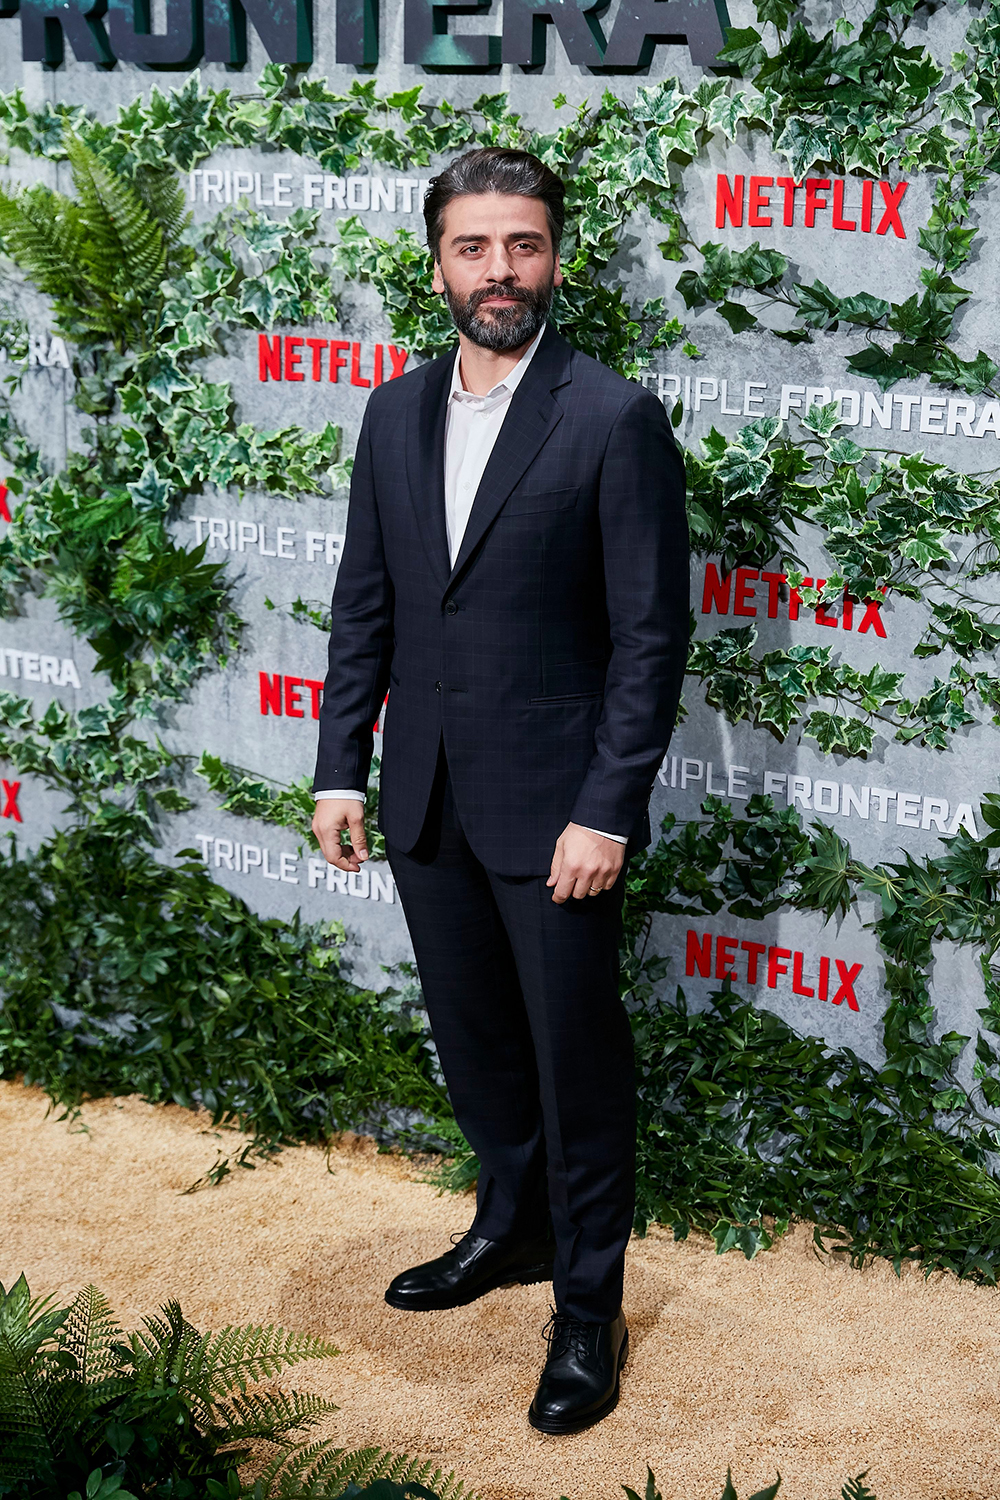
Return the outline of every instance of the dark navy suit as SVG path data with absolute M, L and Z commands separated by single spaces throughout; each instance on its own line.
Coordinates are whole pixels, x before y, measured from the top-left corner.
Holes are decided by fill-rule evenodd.
M 493 1239 L 532 1233 L 550 1210 L 557 1237 L 555 1292 L 559 1310 L 594 1322 L 617 1314 L 634 1191 L 634 1089 L 630 1029 L 618 997 L 617 970 L 623 876 L 609 893 L 556 905 L 545 885 L 556 841 L 569 822 L 628 837 L 634 848 L 648 841 L 648 799 L 675 720 L 688 638 L 688 562 L 682 462 L 662 405 L 649 393 L 580 353 L 549 327 L 515 392 L 482 479 L 454 568 L 448 563 L 443 478 L 445 420 L 453 353 L 373 391 L 365 414 L 353 475 L 347 533 L 333 598 L 330 662 L 321 714 L 315 788 L 365 787 L 372 753 L 372 728 L 387 690 L 379 818 L 415 950 L 431 1023 L 459 1123 L 482 1160 L 475 1231 Z

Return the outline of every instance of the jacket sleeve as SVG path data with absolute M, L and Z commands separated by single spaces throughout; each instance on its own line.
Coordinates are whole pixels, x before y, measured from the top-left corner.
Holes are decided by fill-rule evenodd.
M 345 542 L 333 593 L 329 658 L 319 722 L 319 745 L 313 788 L 347 787 L 366 788 L 373 751 L 373 728 L 388 689 L 394 637 L 393 623 L 394 593 L 387 571 L 372 468 L 372 406 L 369 402 L 362 425 L 352 476 Z
M 689 572 L 684 465 L 663 406 L 651 393 L 641 389 L 620 411 L 610 436 L 601 470 L 599 508 L 604 558 L 606 599 L 612 651 L 607 671 L 603 709 L 595 734 L 595 752 L 572 813 L 573 823 L 632 836 L 646 813 L 651 787 L 670 740 L 680 698 L 689 639 Z

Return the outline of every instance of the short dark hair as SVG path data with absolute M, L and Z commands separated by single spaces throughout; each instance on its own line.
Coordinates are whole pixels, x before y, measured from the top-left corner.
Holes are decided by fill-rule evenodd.
M 471 151 L 458 158 L 431 180 L 425 194 L 423 207 L 428 243 L 435 260 L 439 259 L 444 209 L 457 196 L 492 193 L 516 195 L 540 199 L 544 205 L 555 252 L 559 249 L 565 217 L 564 182 L 537 157 L 525 151 L 498 147 L 488 147 Z

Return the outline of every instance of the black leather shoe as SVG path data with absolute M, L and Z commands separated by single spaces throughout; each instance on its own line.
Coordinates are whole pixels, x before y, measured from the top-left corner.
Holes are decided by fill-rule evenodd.
M 452 1249 L 436 1259 L 403 1272 L 393 1280 L 385 1293 L 385 1302 L 397 1309 L 420 1311 L 443 1310 L 466 1305 L 498 1287 L 513 1284 L 526 1285 L 551 1280 L 555 1245 L 548 1237 L 515 1244 L 502 1244 L 475 1235 L 469 1230 Z
M 599 1422 L 615 1408 L 619 1399 L 620 1373 L 628 1354 L 628 1332 L 623 1312 L 610 1323 L 589 1323 L 555 1313 L 546 1331 L 550 1351 L 529 1414 L 529 1423 L 539 1431 L 559 1435 L 579 1432 Z

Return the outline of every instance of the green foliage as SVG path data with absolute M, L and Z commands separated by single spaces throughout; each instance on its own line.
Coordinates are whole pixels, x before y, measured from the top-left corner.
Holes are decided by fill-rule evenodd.
M 347 1500 L 402 1500 L 406 1497 L 421 1497 L 425 1500 L 475 1500 L 465 1484 L 428 1461 L 421 1462 L 376 1448 L 348 1452 L 333 1446 L 332 1442 L 321 1442 L 303 1448 L 289 1456 L 279 1455 L 265 1468 L 253 1488 L 251 1500 L 324 1500 L 331 1495 Z
M 342 1128 L 384 1128 L 391 1109 L 430 1119 L 452 1117 L 424 1038 L 377 996 L 351 985 L 339 972 L 340 924 L 314 926 L 261 919 L 212 880 L 199 858 L 170 869 L 152 858 L 144 845 L 144 824 L 123 811 L 52 836 L 34 853 L 21 855 L 13 845 L 0 863 L 3 1009 L 0 1013 L 0 1075 L 41 1084 L 58 1103 L 71 1108 L 90 1095 L 139 1092 L 147 1099 L 208 1107 L 215 1123 L 237 1122 L 263 1142 L 297 1139 L 323 1140 Z
M 936 1037 L 927 981 L 934 943 L 943 938 L 982 949 L 990 1003 L 983 1013 L 985 1028 L 1000 1027 L 1000 992 L 988 963 L 1000 946 L 1000 797 L 989 793 L 983 809 L 989 832 L 979 841 L 961 830 L 937 857 L 869 867 L 856 860 L 834 831 L 820 824 L 807 831 L 793 808 L 777 812 L 768 798 L 752 797 L 740 819 L 716 796 L 705 801 L 706 820 L 677 827 L 671 815 L 654 850 L 629 866 L 625 990 L 639 1005 L 632 1018 L 640 1071 L 640 1220 L 672 1222 L 680 1235 L 693 1226 L 714 1233 L 719 1250 L 739 1246 L 749 1257 L 771 1242 L 766 1220 L 787 1224 L 790 1215 L 813 1220 L 856 1265 L 877 1254 L 900 1264 L 904 1257 L 994 1283 L 1000 1270 L 1000 1185 L 993 1162 L 1000 1136 L 954 1071 L 970 1038 L 951 1032 Z M 680 990 L 674 1003 L 651 1001 L 665 970 L 663 959 L 645 956 L 654 914 L 713 915 L 724 909 L 736 917 L 758 919 L 783 908 L 822 912 L 828 919 L 853 907 L 867 894 L 880 899 L 872 925 L 884 955 L 889 1003 L 883 1021 L 885 1061 L 877 1070 L 847 1050 L 828 1049 L 819 1039 L 799 1036 L 784 1021 L 737 998 L 727 982 L 706 1011 L 690 1014 Z M 983 1104 L 1000 1097 L 995 1050 L 980 1040 L 975 1071 Z
M 340 222 L 340 238 L 334 262 L 353 279 L 372 284 L 380 295 L 394 337 L 404 346 L 429 355 L 439 354 L 454 343 L 454 325 L 441 298 L 430 290 L 432 259 L 428 249 L 419 243 L 412 231 L 400 227 L 391 241 L 380 238 L 369 231 L 359 218 L 353 216 Z
M 23 1275 L 7 1292 L 0 1285 L 0 1486 L 15 1500 L 63 1494 L 76 1485 L 93 1500 L 99 1495 L 170 1494 L 195 1496 L 210 1480 L 223 1481 L 249 1455 L 251 1442 L 266 1444 L 287 1457 L 290 1432 L 313 1425 L 335 1406 L 322 1398 L 274 1389 L 272 1380 L 283 1369 L 307 1359 L 328 1358 L 338 1352 L 326 1340 L 267 1326 L 229 1327 L 216 1334 L 200 1334 L 186 1321 L 176 1300 L 168 1303 L 129 1335 L 122 1332 L 104 1295 L 90 1286 L 66 1309 L 32 1300 Z
M 14 1500 L 46 1500 L 53 1495 L 86 1495 L 87 1500 L 135 1500 L 135 1495 L 214 1500 L 281 1500 L 285 1497 L 431 1495 L 425 1484 L 437 1486 L 430 1500 L 473 1500 L 463 1484 L 434 1466 L 372 1448 L 347 1453 L 328 1439 L 308 1443 L 299 1435 L 337 1408 L 330 1400 L 276 1387 L 279 1372 L 307 1360 L 328 1359 L 339 1353 L 327 1340 L 267 1325 L 230 1326 L 217 1333 L 198 1333 L 173 1299 L 129 1334 L 121 1329 L 104 1295 L 90 1285 L 66 1308 L 32 1299 L 23 1274 L 8 1292 L 0 1285 L 0 1492 Z M 243 1483 L 238 1472 L 250 1457 L 258 1461 L 255 1479 Z
M 0 235 L 4 247 L 39 288 L 51 297 L 60 329 L 74 339 L 110 338 L 120 352 L 131 343 L 144 344 L 149 323 L 149 306 L 173 260 L 190 261 L 190 253 L 176 248 L 184 222 L 183 195 L 173 171 L 145 166 L 131 183 L 117 173 L 78 136 L 66 134 L 65 147 L 77 196 L 74 200 L 40 185 L 14 195 L 0 189 Z
M 864 1483 L 868 1470 L 846 1482 L 841 1491 L 841 1500 L 877 1500 L 876 1496 Z M 651 1469 L 647 1468 L 646 1486 L 641 1494 L 627 1485 L 621 1486 L 628 1500 L 664 1500 Z M 745 1500 L 774 1500 L 783 1486 L 780 1474 L 775 1483 L 748 1496 Z M 730 1467 L 727 1471 L 726 1480 L 720 1500 L 739 1500 L 733 1481 Z M 765 0 L 757 5 L 759 11 L 785 5 L 785 0 Z
M 778 440 L 782 424 L 777 418 L 762 417 L 745 426 L 732 442 L 714 429 L 701 443 L 702 457 L 690 449 L 686 455 L 689 492 L 688 516 L 693 548 L 697 553 L 720 556 L 726 573 L 739 564 L 754 563 L 761 567 L 774 557 L 795 559 L 794 527 L 805 515 L 810 492 L 797 479 L 811 467 L 802 449 L 787 439 Z

